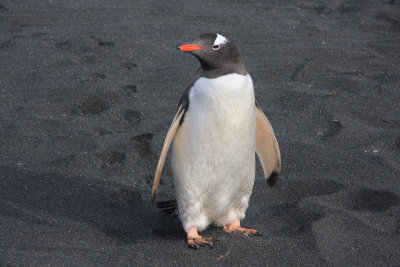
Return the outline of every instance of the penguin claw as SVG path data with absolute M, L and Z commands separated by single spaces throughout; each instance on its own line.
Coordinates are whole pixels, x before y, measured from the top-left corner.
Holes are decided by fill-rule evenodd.
M 199 236 L 198 237 L 192 238 L 188 238 L 187 240 L 187 244 L 191 247 L 197 250 L 201 247 L 203 246 L 206 247 L 206 246 L 212 249 L 214 248 L 212 242 L 213 238 L 212 237 L 206 238 Z
M 240 227 L 240 229 L 236 230 L 232 230 L 233 233 L 241 234 L 249 237 L 261 236 L 257 230 L 253 229 L 244 228 Z
M 238 233 L 242 234 L 246 236 L 253 237 L 257 236 L 261 236 L 261 234 L 257 231 L 259 230 L 245 228 L 239 227 L 242 229 L 236 233 Z
M 254 232 L 255 233 L 251 232 L 250 232 L 249 236 L 251 237 L 262 236 L 262 234 L 258 231 Z
M 230 224 L 224 227 L 222 230 L 229 233 L 235 233 L 240 234 L 251 237 L 257 236 L 261 236 L 261 235 L 258 230 L 246 228 L 240 226 L 240 222 L 238 219 Z

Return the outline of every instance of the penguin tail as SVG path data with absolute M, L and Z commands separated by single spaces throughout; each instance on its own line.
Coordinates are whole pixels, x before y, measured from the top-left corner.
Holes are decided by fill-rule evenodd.
M 178 216 L 178 212 L 176 200 L 174 199 L 172 200 L 160 201 L 156 202 L 156 206 L 160 209 L 160 211 L 162 214 L 175 217 Z

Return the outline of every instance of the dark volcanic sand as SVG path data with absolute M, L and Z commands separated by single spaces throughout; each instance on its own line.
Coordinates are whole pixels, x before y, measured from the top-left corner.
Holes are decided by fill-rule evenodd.
M 353 0 L 327 1 L 178 1 L 54 1 L 20 1 L 2 0 L 0 7 L 0 265 L 83 266 L 94 265 L 192 265 L 345 266 L 400 266 L 400 0 L 369 1 Z M 214 249 L 193 250 L 185 245 L 185 234 L 178 219 L 163 216 L 149 202 L 153 174 L 161 147 L 181 94 L 199 65 L 196 59 L 175 49 L 175 43 L 192 39 L 202 32 L 216 31 L 235 41 L 253 78 L 258 102 L 271 121 L 280 144 L 283 163 L 283 176 L 274 188 L 267 188 L 258 163 L 256 182 L 244 225 L 258 229 L 264 236 L 253 238 L 227 234 L 213 226 L 203 234 L 215 238 Z M 158 200 L 166 200 L 175 197 L 169 163 L 164 172 Z

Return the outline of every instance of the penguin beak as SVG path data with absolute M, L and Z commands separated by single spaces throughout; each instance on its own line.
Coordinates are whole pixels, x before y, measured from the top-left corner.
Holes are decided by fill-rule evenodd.
M 184 44 L 180 45 L 177 45 L 177 49 L 179 49 L 181 51 L 189 52 L 191 51 L 203 49 L 203 47 L 195 44 Z

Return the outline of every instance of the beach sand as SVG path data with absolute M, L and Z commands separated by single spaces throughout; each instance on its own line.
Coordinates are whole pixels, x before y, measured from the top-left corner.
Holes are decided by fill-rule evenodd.
M 82 1 L 18 1 L 4 0 L 0 5 L 0 266 L 12 266 L 179 265 L 344 266 L 400 266 L 400 0 L 373 1 L 346 0 L 332 1 L 179 1 Z M 211 227 L 202 234 L 214 237 L 214 249 L 193 250 L 186 245 L 185 234 L 177 218 L 164 216 L 151 204 L 150 197 L 153 176 L 164 138 L 174 115 L 180 97 L 199 65 L 194 57 L 176 50 L 176 43 L 191 40 L 203 32 L 219 32 L 235 42 L 253 79 L 258 102 L 273 126 L 281 149 L 283 169 L 282 176 L 275 187 L 269 188 L 264 181 L 261 166 L 257 163 L 256 180 L 250 204 L 242 224 L 259 230 L 263 236 L 251 238 L 222 232 L 218 227 Z M 168 159 L 157 200 L 174 199 L 173 177 Z

